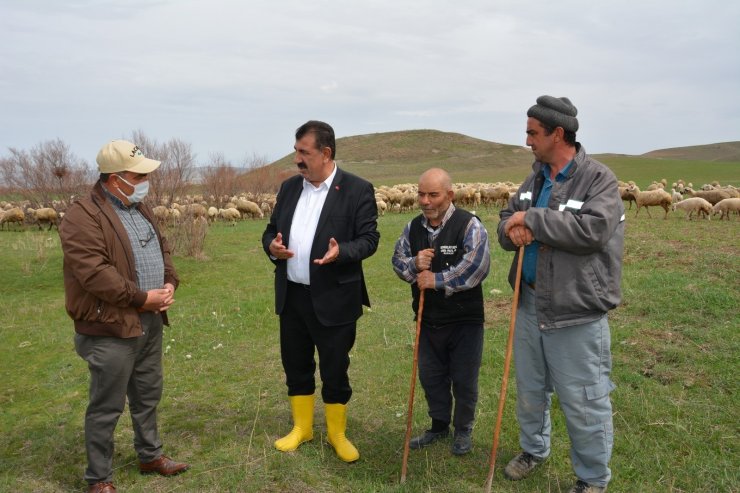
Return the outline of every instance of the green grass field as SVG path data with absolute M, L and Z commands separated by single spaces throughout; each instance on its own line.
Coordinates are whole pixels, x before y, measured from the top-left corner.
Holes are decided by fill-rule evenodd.
M 175 258 L 182 280 L 165 337 L 165 393 L 158 414 L 166 454 L 192 463 L 191 471 L 171 479 L 138 475 L 129 416 L 125 412 L 117 427 L 114 481 L 121 492 L 368 492 L 481 492 L 486 478 L 501 379 L 512 292 L 505 279 L 512 255 L 492 244 L 492 273 L 485 282 L 487 325 L 473 453 L 460 458 L 450 455 L 448 442 L 410 453 L 407 484 L 399 485 L 414 331 L 408 286 L 396 278 L 389 263 L 394 242 L 411 214 L 380 217 L 381 242 L 377 253 L 364 264 L 373 307 L 360 319 L 350 372 L 355 393 L 349 407 L 348 435 L 361 452 L 360 462 L 350 465 L 340 462 L 326 443 L 322 407 L 317 404 L 315 439 L 292 454 L 277 453 L 271 442 L 291 429 L 290 415 L 279 357 L 277 319 L 273 313 L 272 266 L 262 253 L 259 241 L 265 221 L 245 221 L 232 228 L 218 223 L 207 233 L 206 260 Z M 665 220 L 635 215 L 628 211 L 623 283 L 624 303 L 611 314 L 615 391 L 612 395 L 616 432 L 610 492 L 734 492 L 740 484 L 740 451 L 738 445 L 738 371 L 740 312 L 740 221 L 687 221 L 677 213 Z M 56 232 L 0 232 L 0 276 L 3 281 L 3 313 L 0 324 L 0 491 L 84 492 L 83 415 L 86 407 L 88 376 L 86 365 L 74 352 L 72 324 L 64 310 L 59 239 Z M 554 411 L 552 457 L 530 478 L 516 484 L 502 479 L 501 469 L 519 447 L 514 409 L 516 390 L 512 375 L 503 423 L 494 492 L 566 492 L 574 480 L 568 457 L 568 442 L 561 411 Z M 413 432 L 421 432 L 429 424 L 422 388 L 417 385 Z M 498 219 L 496 210 L 477 211 L 492 235 Z

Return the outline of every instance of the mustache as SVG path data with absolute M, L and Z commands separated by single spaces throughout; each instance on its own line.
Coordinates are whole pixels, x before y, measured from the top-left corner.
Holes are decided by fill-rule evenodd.
M 297 167 L 300 169 L 304 170 L 307 169 L 307 165 L 303 162 L 299 162 L 301 163 L 297 163 Z

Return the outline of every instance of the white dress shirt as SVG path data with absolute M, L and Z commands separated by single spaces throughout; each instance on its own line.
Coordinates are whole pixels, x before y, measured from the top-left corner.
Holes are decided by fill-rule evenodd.
M 295 255 L 287 260 L 287 277 L 289 281 L 302 284 L 310 285 L 310 264 L 313 260 L 310 256 L 318 221 L 331 184 L 336 174 L 337 169 L 336 163 L 330 176 L 317 187 L 305 179 L 303 181 L 303 188 L 294 213 L 288 241 L 289 248 Z

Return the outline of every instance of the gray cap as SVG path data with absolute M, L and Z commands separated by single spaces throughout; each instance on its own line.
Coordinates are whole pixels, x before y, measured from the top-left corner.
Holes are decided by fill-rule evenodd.
M 549 126 L 556 127 L 561 127 L 565 130 L 575 132 L 579 129 L 579 124 L 576 117 L 577 113 L 577 109 L 568 98 L 564 97 L 558 98 L 546 95 L 537 98 L 537 104 L 529 108 L 527 112 L 527 117 L 532 117 Z

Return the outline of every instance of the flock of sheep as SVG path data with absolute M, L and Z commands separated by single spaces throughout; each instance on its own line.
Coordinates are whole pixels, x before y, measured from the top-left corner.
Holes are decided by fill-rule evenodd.
M 7 229 L 10 229 L 11 224 L 19 226 L 23 228 L 25 223 L 37 224 L 40 230 L 43 225 L 48 224 L 48 231 L 54 226 L 58 226 L 58 221 L 64 214 L 60 212 L 58 213 L 56 208 L 52 207 L 47 207 L 36 209 L 27 206 L 23 208 L 8 202 L 0 201 L 0 229 L 3 229 L 7 223 Z
M 720 214 L 720 220 L 725 218 L 729 219 L 732 212 L 740 215 L 740 191 L 732 186 L 722 186 L 717 182 L 705 184 L 698 190 L 694 190 L 692 182 L 687 184 L 682 180 L 673 183 L 670 193 L 666 191 L 667 182 L 664 178 L 659 182 L 654 181 L 645 191 L 641 191 L 634 182 L 619 182 L 619 190 L 623 201 L 629 202 L 629 209 L 635 203 L 637 207 L 636 217 L 643 206 L 650 218 L 649 206 L 661 206 L 665 211 L 664 220 L 668 216 L 669 209 L 675 211 L 679 209 L 685 213 L 688 220 L 692 219 L 694 213 L 697 213 L 697 218 L 703 217 L 709 220 L 713 215 Z
M 672 184 L 671 193 L 666 191 L 667 180 L 654 182 L 643 191 L 633 182 L 619 182 L 619 190 L 623 200 L 628 203 L 631 210 L 633 201 L 637 205 L 636 217 L 643 207 L 650 218 L 649 206 L 663 207 L 666 219 L 669 211 L 682 210 L 690 221 L 695 215 L 708 219 L 717 214 L 729 220 L 732 212 L 740 216 L 740 191 L 733 186 L 722 186 L 718 183 L 706 184 L 695 191 L 692 184 L 679 180 Z M 242 219 L 263 219 L 271 214 L 276 200 L 276 194 L 264 193 L 259 194 L 245 193 L 237 196 L 205 197 L 198 195 L 179 198 L 171 203 L 160 205 L 153 208 L 156 220 L 163 226 L 175 224 L 186 219 L 211 222 L 224 221 L 233 224 Z M 517 192 L 519 184 L 508 182 L 492 183 L 472 183 L 456 184 L 454 190 L 454 202 L 460 206 L 471 209 L 482 207 L 504 207 L 512 194 Z M 0 200 L 0 230 L 13 226 L 23 228 L 28 224 L 37 224 L 40 230 L 46 224 L 50 230 L 63 217 L 66 203 L 57 201 L 50 207 L 32 209 L 30 203 L 16 204 Z M 417 208 L 417 184 L 400 184 L 376 187 L 375 197 L 379 216 L 388 212 L 407 212 Z

